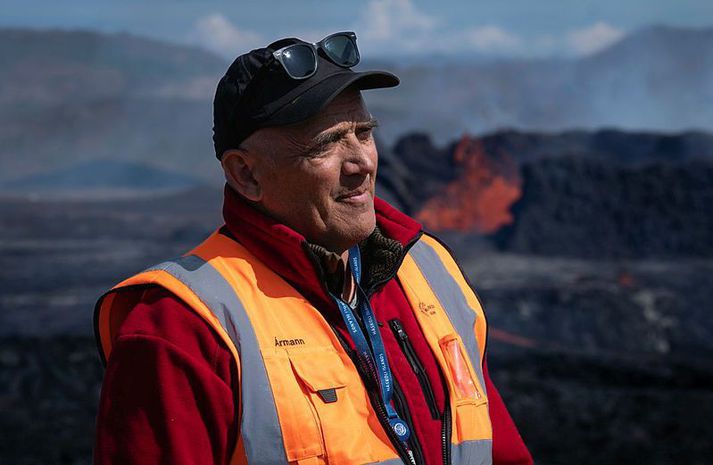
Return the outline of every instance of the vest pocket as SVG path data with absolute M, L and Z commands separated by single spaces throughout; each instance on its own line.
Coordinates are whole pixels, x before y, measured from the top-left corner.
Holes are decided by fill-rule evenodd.
M 368 411 L 356 399 L 363 396 L 363 401 L 367 402 L 366 395 L 361 386 L 350 382 L 346 367 L 339 354 L 331 349 L 306 351 L 295 351 L 289 355 L 291 365 L 308 398 L 310 404 L 317 416 L 323 438 L 326 455 L 326 463 L 368 463 L 376 461 L 373 457 L 373 452 L 368 440 L 374 435 L 369 426 Z
M 470 369 L 464 346 L 457 335 L 453 333 L 440 339 L 439 343 L 446 362 L 449 376 L 449 383 L 452 400 L 454 404 L 454 432 L 458 443 L 468 440 L 492 438 L 491 427 L 486 396 L 480 384 L 478 379 Z
M 457 405 L 464 404 L 480 404 L 488 401 L 477 379 L 471 372 L 462 343 L 456 334 L 450 334 L 438 340 L 448 367 Z
M 325 456 L 325 451 L 320 422 L 316 411 L 311 403 L 306 397 L 308 391 L 297 379 L 287 352 L 281 351 L 268 355 L 263 355 L 269 374 L 279 419 L 281 433 L 288 461 L 293 462 L 299 462 L 308 459 Z

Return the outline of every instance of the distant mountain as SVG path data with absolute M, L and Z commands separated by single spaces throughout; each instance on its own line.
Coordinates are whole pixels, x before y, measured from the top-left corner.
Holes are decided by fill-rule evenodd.
M 0 29 L 0 183 L 60 170 L 84 161 L 109 160 L 142 163 L 149 159 L 154 166 L 220 184 L 223 178 L 212 148 L 212 98 L 216 83 L 228 65 L 227 61 L 202 50 L 123 34 L 107 34 L 84 31 Z M 604 50 L 584 58 L 567 60 L 496 61 L 466 60 L 456 63 L 441 58 L 430 64 L 408 62 L 378 66 L 391 68 L 402 78 L 399 88 L 365 92 L 370 109 L 380 120 L 379 136 L 386 147 L 392 145 L 400 135 L 418 128 L 426 132 L 440 145 L 465 133 L 482 134 L 509 128 L 531 132 L 602 128 L 644 129 L 669 133 L 696 128 L 703 130 L 713 129 L 713 29 L 685 29 L 657 26 L 635 32 Z M 533 154 L 544 148 L 532 146 Z M 368 61 L 360 69 L 370 68 Z
M 0 103 L 4 105 L 36 103 L 74 105 L 98 100 L 149 97 L 193 99 L 199 96 L 195 90 L 209 91 L 214 84 L 205 82 L 209 77 L 215 82 L 224 70 L 225 61 L 205 51 L 185 46 L 179 46 L 123 33 L 103 34 L 87 31 L 7 29 L 0 29 Z M 180 93 L 179 86 L 186 91 L 193 88 L 194 92 Z
M 217 82 L 227 66 L 224 60 L 202 50 L 123 34 L 106 34 L 84 31 L 0 29 L 0 182 L 63 169 L 81 162 L 95 160 L 113 160 L 141 163 L 149 158 L 155 166 L 219 182 L 221 177 L 213 152 L 211 138 L 213 93 Z
M 0 183 L 0 191 L 25 192 L 46 192 L 75 193 L 88 192 L 96 190 L 136 190 L 147 191 L 170 190 L 181 190 L 196 187 L 202 183 L 193 178 L 185 175 L 162 170 L 143 164 L 113 160 L 94 160 L 77 164 L 50 173 L 36 175 L 14 180 L 10 182 Z

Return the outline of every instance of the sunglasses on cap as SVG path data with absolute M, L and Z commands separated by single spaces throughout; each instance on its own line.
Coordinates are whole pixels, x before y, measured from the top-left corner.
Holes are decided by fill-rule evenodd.
M 332 34 L 315 43 L 308 43 L 304 42 L 288 45 L 273 52 L 273 57 L 279 62 L 290 77 L 297 80 L 307 79 L 316 73 L 318 64 L 318 51 L 322 50 L 329 60 L 340 67 L 349 68 L 359 63 L 360 57 L 356 42 L 356 33 L 347 31 Z

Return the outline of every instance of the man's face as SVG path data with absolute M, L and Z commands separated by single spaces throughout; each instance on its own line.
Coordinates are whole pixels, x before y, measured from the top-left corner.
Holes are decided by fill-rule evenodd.
M 269 128 L 259 131 L 257 144 L 263 153 L 257 154 L 254 175 L 261 188 L 261 198 L 258 202 L 267 213 L 302 234 L 309 241 L 323 246 L 329 250 L 340 253 L 367 237 L 375 228 L 374 194 L 378 157 L 372 131 L 377 124 L 367 111 L 359 92 L 348 90 L 339 95 L 316 116 L 304 122 L 284 127 Z M 248 140 L 247 149 L 252 150 Z

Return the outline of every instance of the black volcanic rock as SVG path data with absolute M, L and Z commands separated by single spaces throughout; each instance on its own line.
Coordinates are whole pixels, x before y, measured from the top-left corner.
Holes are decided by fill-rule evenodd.
M 426 201 L 434 195 L 446 184 L 454 179 L 457 173 L 452 154 L 455 143 L 440 149 L 434 146 L 430 137 L 423 133 L 413 133 L 400 138 L 392 149 L 385 157 L 380 153 L 380 162 L 378 179 L 379 185 L 398 201 L 402 210 L 408 213 L 413 213 Z
M 713 256 L 713 161 L 713 135 L 701 132 L 686 132 L 678 134 L 664 134 L 607 129 L 593 132 L 569 131 L 554 134 L 513 131 L 501 131 L 475 138 L 482 145 L 484 152 L 496 157 L 504 153 L 520 165 L 523 196 L 512 208 L 515 222 L 493 235 L 492 239 L 503 250 L 526 253 L 588 257 Z M 400 138 L 387 163 L 400 169 L 385 169 L 380 175 L 383 188 L 396 194 L 404 211 L 415 213 L 430 199 L 464 173 L 454 159 L 456 143 L 437 148 L 428 136 L 417 133 Z
M 713 452 L 709 417 L 713 417 L 713 377 L 710 365 L 704 368 L 687 363 L 665 362 L 657 358 L 630 360 L 601 356 L 576 356 L 569 354 L 525 350 L 512 354 L 502 354 L 491 358 L 492 377 L 518 426 L 520 432 L 538 464 L 638 464 L 665 465 L 676 464 L 707 465 Z M 494 353 L 503 347 L 493 346 Z
M 673 165 L 660 163 L 634 168 L 584 158 L 564 157 L 557 159 L 544 159 L 522 166 L 523 192 L 521 200 L 514 205 L 515 222 L 498 233 L 495 237 L 501 248 L 511 251 L 553 255 L 589 257 L 639 257 L 684 255 L 713 257 L 713 162 L 693 161 Z
M 581 156 L 612 163 L 634 165 L 657 161 L 675 163 L 693 159 L 713 159 L 713 134 L 700 131 L 688 131 L 680 133 L 660 133 L 648 131 L 627 131 L 611 128 L 593 131 L 571 130 L 553 133 L 547 133 L 527 131 L 504 130 L 486 134 L 479 137 L 486 151 L 493 153 L 501 151 L 509 154 L 521 163 L 560 156 Z
M 431 137 L 424 133 L 413 133 L 400 138 L 394 146 L 393 151 L 409 169 L 411 173 L 419 173 L 438 183 L 446 183 L 453 179 L 453 174 L 454 165 L 452 157 L 453 148 L 455 144 L 446 147 L 438 148 L 434 146 Z M 417 182 L 413 184 L 421 184 Z

